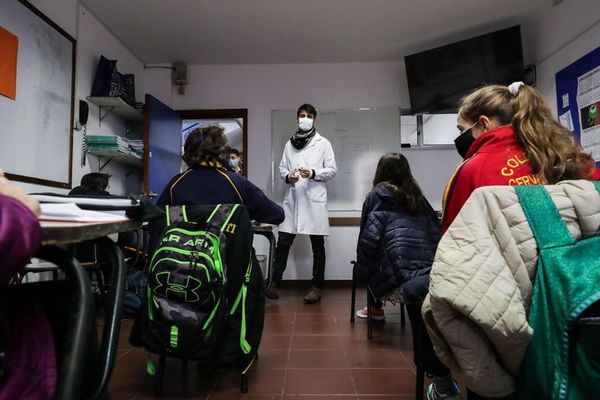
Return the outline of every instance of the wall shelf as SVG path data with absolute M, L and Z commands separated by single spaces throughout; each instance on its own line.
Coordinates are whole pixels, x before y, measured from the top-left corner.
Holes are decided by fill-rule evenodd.
M 136 109 L 118 97 L 103 97 L 91 96 L 87 98 L 87 100 L 99 106 L 99 120 L 100 126 L 103 119 L 110 114 L 113 114 L 121 118 L 126 121 L 141 124 L 144 120 L 144 116 L 142 112 Z
M 97 156 L 98 156 L 99 166 L 100 164 L 98 171 L 100 172 L 105 166 L 113 160 L 125 164 L 129 165 L 135 168 L 143 168 L 143 159 L 127 154 L 118 151 L 102 150 L 93 150 L 86 153 Z M 101 162 L 101 157 L 106 157 L 107 159 L 104 163 L 100 165 Z M 128 175 L 132 172 L 130 171 L 127 175 Z

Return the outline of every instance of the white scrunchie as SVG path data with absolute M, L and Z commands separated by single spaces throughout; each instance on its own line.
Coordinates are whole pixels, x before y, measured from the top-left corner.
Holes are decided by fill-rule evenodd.
M 518 81 L 519 82 L 514 82 L 508 86 L 508 89 L 512 96 L 513 95 L 515 98 L 518 94 L 519 89 L 523 84 L 524 86 L 524 82 Z

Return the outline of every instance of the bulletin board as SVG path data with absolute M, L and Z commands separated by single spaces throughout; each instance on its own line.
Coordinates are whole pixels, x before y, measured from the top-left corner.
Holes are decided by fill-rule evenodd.
M 59 188 L 70 188 L 72 179 L 72 135 L 75 68 L 75 40 L 58 26 L 26 1 L 18 0 L 2 0 L 0 4 L 0 165 L 9 179 Z
M 600 47 L 585 55 L 565 68 L 556 73 L 557 110 L 559 119 L 562 124 L 573 132 L 585 152 L 590 153 L 596 162 L 596 165 L 600 167 Z

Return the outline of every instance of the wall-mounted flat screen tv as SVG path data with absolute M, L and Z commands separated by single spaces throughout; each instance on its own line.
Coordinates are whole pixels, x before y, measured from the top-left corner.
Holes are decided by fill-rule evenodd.
M 520 26 L 512 27 L 411 55 L 405 57 L 405 61 L 411 107 L 414 114 L 429 113 L 455 112 L 460 99 L 474 89 L 487 84 L 498 84 L 507 85 L 515 81 L 523 81 L 524 71 Z

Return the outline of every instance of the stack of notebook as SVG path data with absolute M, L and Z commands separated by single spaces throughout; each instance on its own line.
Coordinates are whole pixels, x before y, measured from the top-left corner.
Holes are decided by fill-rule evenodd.
M 117 135 L 87 135 L 86 137 L 87 151 L 91 153 L 101 151 L 113 151 L 128 155 L 141 159 L 143 155 L 143 143 L 139 143 L 142 141 L 130 141 Z M 130 142 L 135 143 L 135 147 L 130 146 Z

